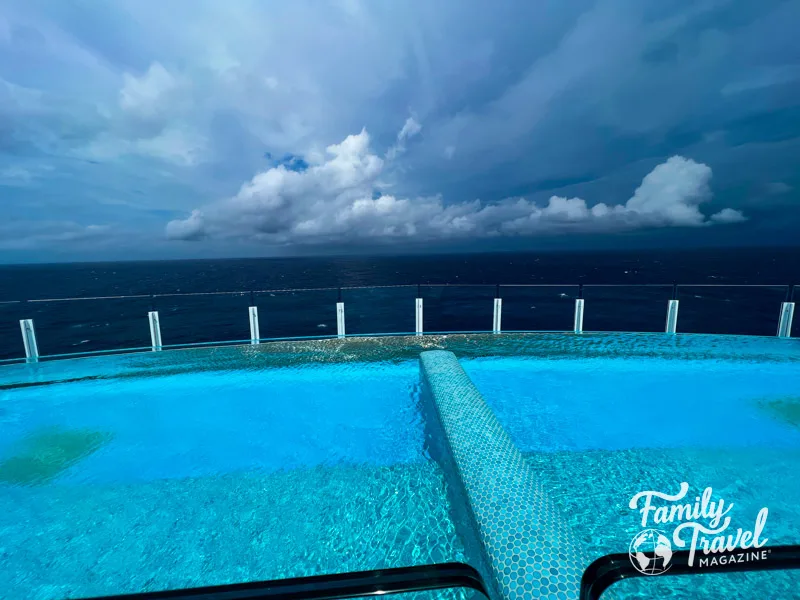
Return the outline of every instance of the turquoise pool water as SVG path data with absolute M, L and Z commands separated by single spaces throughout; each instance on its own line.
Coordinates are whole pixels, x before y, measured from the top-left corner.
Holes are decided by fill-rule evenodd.
M 237 369 L 234 362 L 223 369 L 150 375 L 145 371 L 123 377 L 23 387 L 8 386 L 0 392 L 0 598 L 56 598 L 79 597 L 451 561 L 464 561 L 464 544 L 454 524 L 444 472 L 427 454 L 418 396 L 417 361 L 356 362 L 263 368 L 243 358 Z
M 648 358 L 592 358 L 568 360 L 543 360 L 539 358 L 503 358 L 461 360 L 465 370 L 489 403 L 521 451 L 616 450 L 630 448 L 733 447 L 800 447 L 800 428 L 780 417 L 780 401 L 800 398 L 800 363 L 708 360 L 679 360 Z
M 614 552 L 625 552 L 636 533 L 643 529 L 640 515 L 627 506 L 635 493 L 649 489 L 676 494 L 682 481 L 690 484 L 690 501 L 710 485 L 715 497 L 733 503 L 732 528 L 752 529 L 759 509 L 768 506 L 769 514 L 765 534 L 771 544 L 800 544 L 800 426 L 796 412 L 800 405 L 800 361 L 686 359 L 600 357 L 551 360 L 540 356 L 462 359 L 464 368 L 515 443 L 535 466 L 542 485 L 593 558 Z M 628 581 L 617 590 L 624 598 L 798 598 L 800 573 L 781 572 L 699 576 Z
M 535 483 L 560 512 L 558 521 L 592 558 L 624 550 L 642 526 L 627 504 L 632 494 L 647 489 L 674 491 L 682 480 L 690 483 L 693 495 L 706 486 L 735 505 L 733 526 L 751 527 L 758 508 L 770 507 L 766 534 L 770 544 L 800 543 L 800 424 L 795 410 L 800 380 L 800 351 L 795 341 L 713 336 L 548 334 L 441 336 L 264 344 L 254 347 L 176 351 L 14 365 L 0 369 L 0 598 L 58 599 L 451 561 L 474 563 L 487 578 L 456 466 L 419 390 L 419 352 L 429 349 L 452 349 L 480 391 L 536 475 Z M 796 598 L 800 574 L 760 573 L 622 582 L 616 598 L 758 598 Z M 513 504 L 515 490 L 498 490 L 499 496 Z

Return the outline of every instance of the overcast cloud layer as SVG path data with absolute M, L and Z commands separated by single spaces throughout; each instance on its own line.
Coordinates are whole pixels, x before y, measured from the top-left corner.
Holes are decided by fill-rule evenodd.
M 268 254 L 336 248 L 398 248 L 421 241 L 439 246 L 471 239 L 492 248 L 532 245 L 635 230 L 671 245 L 704 241 L 763 243 L 796 240 L 800 157 L 800 46 L 795 42 L 800 1 L 559 0 L 507 3 L 449 0 L 298 2 L 121 0 L 111 3 L 5 0 L 0 17 L 0 261 Z

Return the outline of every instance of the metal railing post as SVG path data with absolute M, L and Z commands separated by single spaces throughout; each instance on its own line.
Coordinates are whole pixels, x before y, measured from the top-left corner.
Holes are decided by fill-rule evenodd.
M 666 321 L 665 332 L 669 334 L 675 334 L 676 332 L 679 303 L 679 300 L 669 300 Z
M 39 356 L 38 345 L 36 339 L 34 324 L 32 319 L 24 319 L 20 321 L 20 325 L 27 362 L 37 362 Z
M 421 296 L 420 286 L 418 284 L 417 289 L 417 295 L 415 301 L 415 333 L 419 336 L 423 335 L 423 300 Z
M 249 306 L 249 320 L 250 328 L 251 344 L 260 344 L 260 334 L 259 325 L 258 310 L 257 306 Z
M 148 317 L 150 329 L 151 337 L 152 351 L 160 351 L 162 348 L 162 342 L 158 312 L 154 310 L 148 311 Z
M 792 325 L 795 303 L 793 302 L 782 302 L 781 307 L 780 316 L 777 334 L 778 337 L 786 338 L 791 337 Z
M 677 296 L 677 285 L 673 285 L 673 298 L 668 301 L 668 306 L 666 319 L 665 332 L 669 334 L 676 334 L 679 303 Z
M 583 333 L 584 308 L 583 289 L 583 285 L 580 283 L 579 288 L 578 297 L 575 302 L 574 323 L 574 333 Z
M 337 336 L 340 338 L 344 338 L 346 334 L 345 333 L 345 313 L 344 304 L 342 298 L 341 288 L 339 288 L 338 295 L 338 300 L 336 306 L 337 328 Z
M 499 283 L 496 287 L 496 291 L 494 300 L 493 315 L 493 322 L 492 331 L 496 334 L 501 333 L 502 305 L 502 299 L 500 295 L 500 288 Z

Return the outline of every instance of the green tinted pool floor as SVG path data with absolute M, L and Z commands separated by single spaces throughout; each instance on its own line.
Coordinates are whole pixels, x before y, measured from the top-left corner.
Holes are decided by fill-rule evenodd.
M 49 599 L 114 594 L 316 574 L 464 560 L 463 547 L 449 513 L 442 474 L 430 462 L 392 467 L 320 467 L 267 474 L 244 473 L 197 479 L 163 480 L 133 485 L 89 486 L 49 484 L 32 487 L 0 485 L 0 597 Z
M 768 413 L 774 418 L 800 429 L 800 397 L 792 397 L 786 398 L 770 399 L 759 402 L 760 407 Z
M 53 427 L 40 430 L 25 438 L 12 447 L 7 457 L 0 462 L 0 484 L 22 485 L 24 486 L 45 484 L 53 479 L 69 468 L 96 451 L 113 438 L 112 434 L 82 429 L 73 430 Z

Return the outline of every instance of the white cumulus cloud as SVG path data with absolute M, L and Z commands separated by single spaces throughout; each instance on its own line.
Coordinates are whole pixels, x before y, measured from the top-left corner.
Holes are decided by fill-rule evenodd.
M 370 150 L 368 132 L 363 131 L 327 148 L 325 159 L 303 171 L 294 171 L 281 165 L 260 173 L 244 184 L 235 196 L 193 211 L 187 219 L 170 221 L 165 230 L 171 239 L 195 240 L 208 237 L 223 238 L 248 238 L 276 244 L 339 243 L 364 239 L 378 241 L 412 239 L 431 240 L 529 235 L 557 232 L 613 231 L 647 227 L 697 227 L 740 221 L 745 217 L 738 211 L 726 207 L 708 219 L 700 210 L 700 205 L 711 199 L 710 182 L 712 171 L 707 165 L 679 156 L 673 156 L 647 174 L 632 196 L 625 203 L 589 205 L 584 199 L 553 196 L 542 206 L 527 198 L 511 198 L 490 204 L 476 200 L 447 204 L 441 196 L 407 198 L 385 193 L 378 179 L 384 168 L 385 162 Z
M 188 218 L 183 220 L 176 220 L 169 222 L 166 229 L 167 237 L 172 239 L 195 240 L 205 238 L 204 225 L 204 220 L 202 212 L 198 210 L 194 210 Z
M 743 213 L 741 211 L 729 208 L 726 208 L 710 216 L 711 221 L 718 223 L 735 223 L 747 220 Z

